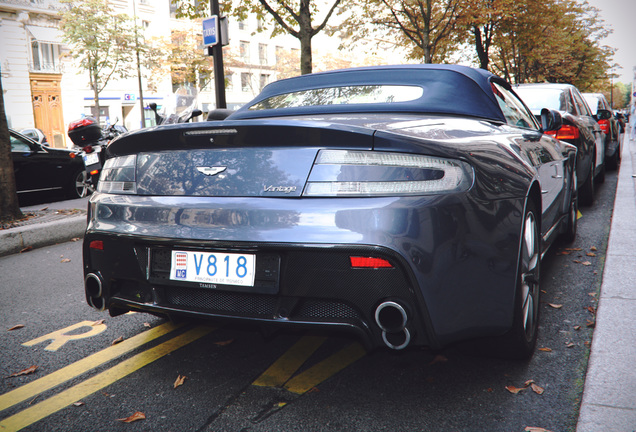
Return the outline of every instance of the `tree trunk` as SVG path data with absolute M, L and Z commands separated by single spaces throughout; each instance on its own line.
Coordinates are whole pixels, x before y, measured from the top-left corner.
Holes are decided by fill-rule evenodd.
M 91 71 L 92 81 L 94 96 L 94 103 L 96 115 L 96 119 L 97 123 L 101 125 L 100 118 L 99 94 L 98 83 L 98 79 L 97 72 L 95 71 L 93 76 L 93 71 Z
M 10 136 L 6 117 L 3 96 L 2 81 L 0 77 L 0 221 L 9 221 L 23 218 L 24 217 L 20 209 L 16 191 L 15 179 L 12 159 L 11 155 Z
M 473 33 L 475 40 L 475 46 L 480 62 L 480 68 L 488 71 L 489 60 L 489 56 L 486 48 L 484 43 L 483 43 L 481 31 L 479 27 L 475 25 L 473 28 Z
M 301 75 L 312 73 L 312 55 L 311 40 L 313 36 L 313 30 L 311 22 L 310 5 L 310 0 L 301 0 L 301 3 L 299 13 L 299 29 L 300 53 Z

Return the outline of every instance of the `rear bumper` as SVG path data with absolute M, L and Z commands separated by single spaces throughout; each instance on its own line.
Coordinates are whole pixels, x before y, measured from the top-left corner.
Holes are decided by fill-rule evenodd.
M 262 325 L 339 329 L 354 333 L 370 347 L 384 346 L 383 333 L 375 318 L 377 307 L 386 301 L 398 303 L 407 313 L 407 327 L 412 344 L 438 347 L 463 338 L 501 334 L 510 327 L 516 274 L 522 200 L 504 200 L 479 204 L 468 197 L 394 198 L 328 200 L 268 199 L 256 200 L 173 197 L 160 199 L 108 195 L 96 193 L 91 199 L 88 230 L 84 239 L 84 276 L 94 275 L 100 280 L 99 299 L 95 299 L 95 287 L 87 288 L 87 301 L 97 307 L 110 309 L 113 314 L 130 310 L 222 320 L 234 320 Z M 274 259 L 278 273 L 275 280 L 257 277 L 254 288 L 248 289 L 173 281 L 168 277 L 172 249 L 199 251 L 223 251 L 255 254 L 257 263 Z M 387 269 L 352 269 L 349 256 L 369 256 L 387 259 L 394 267 Z M 92 241 L 102 241 L 103 249 L 91 248 Z

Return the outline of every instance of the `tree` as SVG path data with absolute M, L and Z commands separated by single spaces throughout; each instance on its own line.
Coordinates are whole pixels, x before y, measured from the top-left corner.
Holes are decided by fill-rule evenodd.
M 24 218 L 19 206 L 16 190 L 15 179 L 11 154 L 10 135 L 4 105 L 2 82 L 0 77 L 0 222 L 4 222 Z
M 342 26 L 341 30 L 356 41 L 371 35 L 390 34 L 401 39 L 401 45 L 412 45 L 410 58 L 419 59 L 424 63 L 443 62 L 448 54 L 454 49 L 457 44 L 454 31 L 458 14 L 459 0 L 364 0 L 360 2 L 351 2 L 347 4 L 351 14 Z
M 335 0 L 326 8 L 327 12 L 316 26 L 314 22 L 315 18 L 318 13 L 318 7 L 315 1 L 309 0 L 302 0 L 298 3 L 286 0 L 241 0 L 235 5 L 228 1 L 224 5 L 224 11 L 240 20 L 244 20 L 249 13 L 254 13 L 262 21 L 267 14 L 271 16 L 276 23 L 270 35 L 288 34 L 298 39 L 300 43 L 300 66 L 301 74 L 307 74 L 312 72 L 312 38 L 325 29 L 329 20 L 338 8 L 342 0 Z M 201 0 L 171 0 L 178 8 L 177 17 L 199 18 L 206 13 Z M 258 31 L 265 31 L 269 30 L 267 23 L 263 22 Z
M 132 75 L 135 69 L 130 66 L 135 52 L 135 35 L 132 21 L 126 14 L 115 14 L 106 0 L 61 0 L 62 3 L 68 4 L 69 8 L 62 15 L 61 28 L 64 33 L 64 39 L 71 48 L 71 56 L 79 62 L 80 67 L 88 72 L 90 85 L 93 91 L 96 111 L 99 116 L 99 94 L 112 78 L 124 78 Z

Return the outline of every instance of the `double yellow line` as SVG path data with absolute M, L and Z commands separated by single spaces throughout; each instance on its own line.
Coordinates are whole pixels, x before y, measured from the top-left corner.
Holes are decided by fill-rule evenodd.
M 0 431 L 16 431 L 26 427 L 102 389 L 148 364 L 212 332 L 215 328 L 199 326 L 143 352 L 138 354 L 87 380 L 18 413 L 0 421 Z M 0 396 L 0 412 L 27 400 L 123 355 L 180 327 L 168 322 L 150 330 L 146 331 L 87 357 L 61 369 Z

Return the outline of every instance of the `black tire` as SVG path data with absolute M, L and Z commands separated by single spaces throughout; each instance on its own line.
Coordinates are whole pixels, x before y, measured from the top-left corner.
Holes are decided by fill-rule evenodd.
M 525 359 L 531 357 L 535 349 L 537 339 L 540 299 L 540 271 L 541 259 L 539 225 L 538 221 L 540 216 L 532 202 L 528 202 L 523 221 L 523 227 L 519 257 L 519 264 L 515 296 L 512 328 L 502 337 L 500 351 L 502 357 L 516 359 Z
M 68 187 L 68 192 L 67 194 L 68 198 L 73 199 L 82 198 L 90 195 L 93 191 L 88 181 L 88 175 L 85 170 L 80 170 L 75 173 L 72 177 L 71 181 Z
M 606 159 L 606 165 L 608 170 L 613 171 L 617 170 L 620 164 L 620 142 L 619 142 L 616 149 L 615 153 L 610 157 Z
M 596 175 L 595 180 L 596 183 L 601 184 L 605 182 L 606 166 L 606 161 L 605 159 L 600 167 L 600 170 L 598 174 Z
M 593 171 L 594 173 L 595 162 L 592 162 L 590 170 L 584 184 L 581 187 L 579 195 L 580 203 L 585 206 L 591 206 L 594 201 L 595 185 Z

